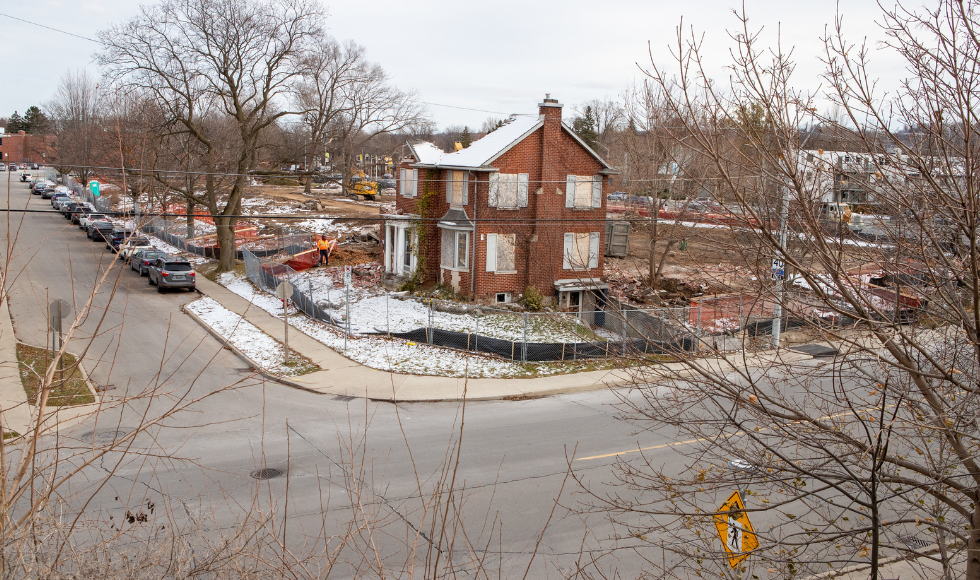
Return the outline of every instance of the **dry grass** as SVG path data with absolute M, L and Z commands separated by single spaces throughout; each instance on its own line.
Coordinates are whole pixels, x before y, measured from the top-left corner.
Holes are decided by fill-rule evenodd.
M 63 372 L 55 372 L 52 388 L 47 401 L 47 406 L 57 406 L 78 405 L 94 403 L 95 399 L 85 380 L 74 356 L 66 353 L 63 358 Z M 17 343 L 17 354 L 21 378 L 29 400 L 31 404 L 36 404 L 39 388 L 43 380 L 45 371 L 51 359 L 51 354 L 49 350 Z

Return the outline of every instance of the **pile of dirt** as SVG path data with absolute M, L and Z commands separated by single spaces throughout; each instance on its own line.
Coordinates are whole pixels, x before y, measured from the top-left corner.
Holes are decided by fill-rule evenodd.
M 363 247 L 353 248 L 342 246 L 338 246 L 336 250 L 330 255 L 330 266 L 361 265 L 369 264 L 373 262 L 380 268 L 381 264 L 377 261 L 380 253 L 376 246 L 375 251 L 369 251 Z

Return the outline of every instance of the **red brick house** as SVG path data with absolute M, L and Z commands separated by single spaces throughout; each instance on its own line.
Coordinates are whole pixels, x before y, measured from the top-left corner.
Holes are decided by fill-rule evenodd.
M 446 153 L 429 143 L 409 144 L 409 153 L 399 164 L 396 213 L 385 216 L 384 269 L 390 278 L 408 277 L 418 269 L 423 280 L 441 282 L 466 295 L 503 302 L 515 300 L 531 285 L 546 296 L 557 297 L 563 307 L 578 310 L 591 303 L 609 287 L 602 280 L 607 186 L 616 171 L 574 134 L 561 118 L 562 104 L 546 96 L 537 115 L 513 115 L 501 127 L 459 151 Z

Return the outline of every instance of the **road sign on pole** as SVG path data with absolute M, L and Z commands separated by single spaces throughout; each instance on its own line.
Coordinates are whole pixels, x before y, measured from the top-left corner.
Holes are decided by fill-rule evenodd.
M 347 339 L 350 332 L 350 299 L 349 301 L 352 270 L 351 265 L 345 265 L 344 270 L 345 298 L 345 316 L 346 330 L 344 334 L 344 350 L 347 351 Z
M 784 280 L 784 275 L 785 265 L 783 260 L 777 259 L 773 259 L 771 268 L 773 280 Z
M 283 303 L 284 317 L 284 365 L 288 365 L 289 359 L 288 334 L 288 312 L 287 307 L 288 299 L 292 296 L 294 288 L 292 284 L 286 280 L 276 286 L 276 294 L 278 298 L 282 299 Z
M 727 555 L 731 568 L 735 568 L 748 557 L 751 552 L 759 548 L 759 542 L 747 514 L 742 500 L 737 490 L 721 505 L 715 517 L 715 525 Z

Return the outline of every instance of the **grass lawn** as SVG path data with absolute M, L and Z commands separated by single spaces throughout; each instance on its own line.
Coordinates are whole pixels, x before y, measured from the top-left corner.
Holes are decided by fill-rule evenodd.
M 75 357 L 66 353 L 63 358 L 63 380 L 60 373 L 56 372 L 54 376 L 53 387 L 48 396 L 47 405 L 52 406 L 81 405 L 95 402 L 95 398 L 89 389 L 78 367 Z M 38 393 L 47 365 L 50 360 L 50 350 L 29 346 L 17 343 L 17 356 L 19 364 L 20 374 L 27 396 L 31 404 L 36 404 Z

